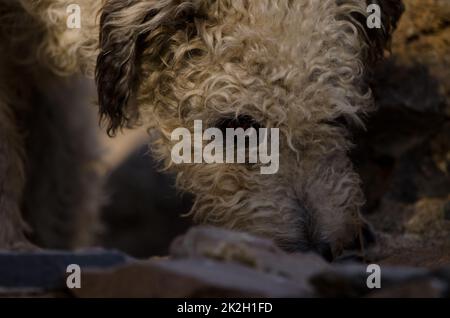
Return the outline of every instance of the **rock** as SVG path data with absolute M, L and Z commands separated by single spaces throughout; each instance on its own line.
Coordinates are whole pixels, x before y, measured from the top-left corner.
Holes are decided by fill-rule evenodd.
M 185 235 L 173 241 L 170 257 L 136 262 L 107 271 L 93 270 L 84 271 L 82 277 L 83 285 L 81 289 L 73 290 L 73 294 L 78 297 L 395 297 L 399 296 L 426 297 L 443 297 L 447 295 L 450 285 L 450 263 L 438 269 L 417 268 L 404 266 L 392 266 L 379 262 L 381 270 L 381 289 L 370 289 L 367 285 L 367 265 L 360 263 L 329 264 L 317 255 L 297 253 L 290 254 L 281 250 L 270 241 L 244 233 L 211 227 L 193 227 Z M 398 244 L 397 248 L 401 248 L 412 241 Z
M 105 269 L 129 262 L 131 259 L 122 253 L 115 251 L 110 251 L 99 249 L 94 249 L 85 251 L 75 252 L 53 251 L 45 250 L 33 252 L 23 252 L 25 253 L 0 251 L 0 294 L 7 293 L 35 292 L 36 293 L 46 291 L 64 290 L 66 286 L 66 270 L 68 265 L 72 264 L 76 264 L 80 266 L 82 271 L 88 268 L 100 268 Z
M 374 291 L 365 284 L 369 275 L 367 272 L 367 266 L 356 264 L 350 264 L 348 265 L 339 265 L 315 275 L 311 278 L 311 282 L 315 288 L 319 297 L 363 297 Z M 402 267 L 389 267 L 381 266 L 381 275 L 382 289 L 388 289 L 393 286 L 407 282 L 413 281 L 419 279 L 427 278 L 431 274 L 427 270 L 414 268 Z
M 374 298 L 434 298 L 447 297 L 448 293 L 447 292 L 448 286 L 441 281 L 437 279 L 433 278 L 423 278 L 409 281 L 402 283 L 396 286 L 391 286 L 390 288 L 381 290 L 379 291 L 375 291 L 367 297 Z
M 436 84 L 436 88 L 442 96 L 446 96 L 447 100 L 441 106 L 440 110 L 448 116 L 450 113 L 450 104 L 447 102 L 450 95 L 450 62 L 450 6 L 447 0 L 403 0 L 406 8 L 405 12 L 400 22 L 398 29 L 394 35 L 393 44 L 393 55 L 404 65 L 424 65 Z M 428 104 L 422 104 L 423 99 L 418 99 L 411 105 L 420 108 Z M 420 85 L 413 88 L 426 92 Z
M 143 261 L 111 271 L 105 271 L 91 270 L 83 272 L 82 277 L 83 284 L 81 289 L 73 289 L 73 294 L 78 297 L 137 297 L 141 298 L 154 297 L 280 297 L 303 297 L 312 296 L 307 288 L 284 277 L 264 273 L 242 265 L 233 263 L 223 263 L 206 259 L 181 259 L 179 260 L 159 260 Z
M 232 262 L 241 264 L 245 266 L 253 268 L 258 271 L 287 278 L 303 286 L 307 286 L 309 278 L 316 273 L 326 269 L 330 266 L 323 258 L 316 254 L 312 253 L 298 253 L 288 254 L 277 247 L 272 241 L 254 236 L 244 233 L 212 227 L 194 227 L 184 236 L 177 239 L 171 247 L 171 255 L 176 258 L 208 258 L 228 263 Z
M 433 298 L 448 297 L 450 294 L 450 262 L 447 266 L 436 270 L 415 267 L 393 266 L 379 264 L 380 268 L 380 288 L 370 289 L 367 285 L 367 280 L 371 272 L 369 274 L 365 265 L 352 264 L 346 265 L 339 265 L 316 275 L 312 277 L 311 281 L 317 292 L 316 296 L 323 297 L 359 297 L 382 298 L 418 298 Z
M 430 269 L 434 269 L 442 267 L 450 267 L 450 245 L 443 240 L 438 241 L 423 239 L 420 235 L 404 234 L 388 234 L 384 233 L 379 235 L 377 245 L 366 251 L 366 258 L 368 262 L 378 264 L 382 266 L 394 266 L 417 267 Z
M 379 263 L 371 259 L 381 267 L 381 290 L 368 289 L 366 282 L 369 275 L 366 265 L 360 262 L 328 263 L 316 254 L 290 253 L 282 251 L 270 241 L 244 233 L 217 228 L 200 226 L 193 228 L 173 242 L 170 255 L 166 257 L 155 257 L 145 261 L 132 259 L 114 251 L 94 250 L 75 253 L 50 251 L 39 251 L 32 253 L 0 252 L 0 295 L 26 297 L 137 297 L 141 298 L 156 297 L 343 297 L 389 297 L 404 296 L 443 297 L 450 295 L 450 262 L 424 268 L 415 268 L 404 266 L 392 266 L 385 263 L 386 257 Z M 81 289 L 69 289 L 65 284 L 66 266 L 73 263 L 81 266 Z M 407 251 L 404 247 L 411 242 L 406 241 L 395 246 L 401 253 Z M 416 250 L 410 250 L 409 259 L 422 254 Z M 383 235 L 380 247 L 387 249 L 383 239 Z
M 270 240 L 258 237 L 242 232 L 232 231 L 220 228 L 209 226 L 199 226 L 192 228 L 184 235 L 177 238 L 172 244 L 170 250 L 170 255 L 178 258 L 189 257 L 206 257 L 226 260 L 235 260 L 253 265 L 253 261 L 248 259 L 255 259 L 255 252 L 279 255 L 284 252 Z
M 405 225 L 405 230 L 411 233 L 419 234 L 425 238 L 433 238 L 445 240 L 450 240 L 450 221 L 445 219 L 445 204 L 449 202 L 447 200 L 431 199 L 423 199 L 416 204 L 415 209 L 415 213 Z
M 103 295 L 110 297 L 227 297 L 311 297 L 315 293 L 309 282 L 311 276 L 331 266 L 316 254 L 289 254 L 281 250 L 270 241 L 244 233 L 211 227 L 194 227 L 185 235 L 175 240 L 171 248 L 171 257 L 164 259 L 154 259 L 144 262 L 138 262 L 107 272 L 93 270 L 82 273 L 83 287 L 73 292 L 80 297 L 99 297 Z

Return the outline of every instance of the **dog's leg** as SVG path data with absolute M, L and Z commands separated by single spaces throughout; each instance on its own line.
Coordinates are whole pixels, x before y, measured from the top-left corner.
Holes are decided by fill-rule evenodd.
M 31 114 L 26 124 L 28 132 L 26 139 L 26 159 L 27 179 L 22 208 L 25 219 L 33 229 L 30 239 L 40 246 L 48 248 L 69 249 L 91 245 L 92 235 L 96 233 L 98 207 L 101 200 L 101 191 L 100 177 L 97 170 L 98 156 L 97 134 L 95 113 L 91 109 L 89 87 L 81 81 L 68 81 L 56 78 L 53 83 L 40 88 L 31 105 Z
M 31 247 L 26 238 L 25 233 L 27 226 L 22 217 L 20 210 L 20 202 L 25 181 L 22 157 L 23 147 L 23 142 L 22 137 L 18 131 L 14 117 L 9 106 L 4 100 L 0 100 L 0 249 L 19 249 Z

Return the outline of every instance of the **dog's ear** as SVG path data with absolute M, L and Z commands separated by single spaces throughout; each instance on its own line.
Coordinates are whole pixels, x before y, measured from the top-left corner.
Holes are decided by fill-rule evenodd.
M 96 71 L 96 80 L 101 121 L 107 121 L 107 133 L 112 137 L 121 127 L 134 125 L 140 116 L 134 98 L 139 87 L 141 68 L 141 61 L 144 51 L 148 49 L 155 54 L 165 46 L 172 35 L 192 22 L 194 17 L 198 14 L 200 1 L 164 0 L 105 0 L 100 21 L 100 52 L 97 60 Z
M 356 27 L 367 45 L 367 49 L 365 52 L 367 62 L 372 64 L 384 56 L 385 51 L 390 49 L 391 37 L 404 10 L 404 6 L 402 0 L 336 0 L 338 5 L 342 10 L 343 20 L 349 20 Z M 376 13 L 380 13 L 379 19 L 381 20 L 379 24 L 370 25 L 371 15 L 375 15 Z
M 392 35 L 396 28 L 402 14 L 404 10 L 404 6 L 402 0 L 367 0 L 368 9 L 372 9 L 377 5 L 381 10 L 381 28 L 369 27 L 366 20 L 365 26 L 366 34 L 370 50 L 368 58 L 373 61 L 375 61 L 383 57 L 386 50 L 390 50 L 391 41 Z M 376 11 L 369 11 L 368 14 Z

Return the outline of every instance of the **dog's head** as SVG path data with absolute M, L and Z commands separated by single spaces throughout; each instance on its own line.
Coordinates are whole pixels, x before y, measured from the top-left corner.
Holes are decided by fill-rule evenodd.
M 110 0 L 105 3 L 101 19 L 100 50 L 96 73 L 101 117 L 107 122 L 109 134 L 113 134 L 122 127 L 143 124 L 156 129 L 160 135 L 154 146 L 157 154 L 178 171 L 178 182 L 182 188 L 195 194 L 194 216 L 197 220 L 244 230 L 274 238 L 280 245 L 288 249 L 315 249 L 336 253 L 357 238 L 362 224 L 358 211 L 364 202 L 357 177 L 347 156 L 350 144 L 344 123 L 361 124 L 361 119 L 372 106 L 370 91 L 363 82 L 368 70 L 383 54 L 402 9 L 401 0 L 379 1 L 381 28 L 371 29 L 367 26 L 368 4 L 362 0 L 260 0 L 256 1 L 240 0 Z M 202 120 L 204 128 L 215 127 L 220 129 L 257 127 L 280 128 L 279 169 L 276 174 L 262 175 L 257 164 L 188 164 L 176 166 L 171 161 L 171 132 L 182 126 L 193 130 L 194 120 Z

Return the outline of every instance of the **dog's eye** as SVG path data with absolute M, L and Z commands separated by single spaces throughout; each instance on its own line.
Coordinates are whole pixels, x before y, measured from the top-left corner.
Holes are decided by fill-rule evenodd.
M 248 115 L 239 115 L 238 117 L 228 118 L 223 119 L 218 123 L 217 127 L 223 131 L 224 132 L 225 132 L 227 128 L 235 129 L 240 128 L 246 130 L 249 128 L 255 128 L 257 131 L 261 126 L 254 118 Z

